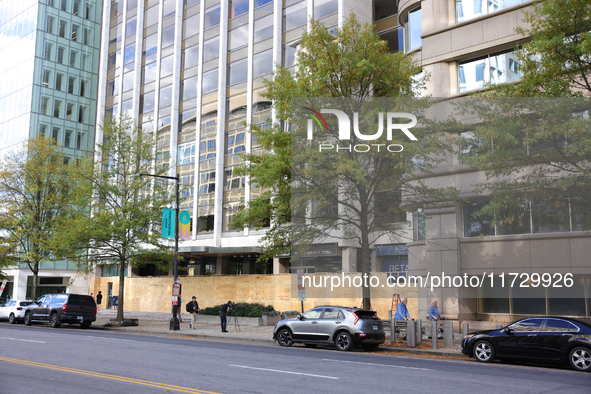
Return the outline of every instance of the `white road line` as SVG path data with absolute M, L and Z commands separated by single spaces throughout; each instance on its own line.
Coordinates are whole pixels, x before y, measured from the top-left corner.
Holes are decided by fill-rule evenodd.
M 364 364 L 362 365 L 380 366 L 384 367 L 397 368 L 410 369 L 417 370 L 432 371 L 433 369 L 414 367 L 401 366 L 393 365 L 382 364 L 372 363 L 361 362 L 349 361 L 340 360 L 328 359 L 323 359 L 323 361 L 340 362 L 345 363 Z
M 0 339 L 14 340 L 17 341 L 31 342 L 36 343 L 45 343 L 47 342 L 31 340 L 22 339 L 10 338 L 4 337 L 0 337 Z
M 238 365 L 229 365 L 229 366 L 242 368 L 260 370 L 266 371 L 283 373 L 290 374 L 301 375 L 315 377 L 331 379 L 337 380 L 340 378 L 336 377 L 335 377 L 320 375 L 311 374 L 298 372 L 286 371 L 272 369 L 262 368 Z

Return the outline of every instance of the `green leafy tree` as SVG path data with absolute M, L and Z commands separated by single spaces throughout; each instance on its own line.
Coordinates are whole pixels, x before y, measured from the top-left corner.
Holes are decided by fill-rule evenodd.
M 532 11 L 526 13 L 524 20 L 529 26 L 516 31 L 527 37 L 531 37 L 531 41 L 523 45 L 522 50 L 518 52 L 520 63 L 520 70 L 523 76 L 519 83 L 496 86 L 492 88 L 495 95 L 522 97 L 532 97 L 543 96 L 552 97 L 591 96 L 591 3 L 587 0 L 545 0 L 534 3 Z
M 162 221 L 162 209 L 174 199 L 166 185 L 152 177 L 139 177 L 134 174 L 145 174 L 162 175 L 167 172 L 167 168 L 155 166 L 156 152 L 153 134 L 143 134 L 128 117 L 123 116 L 118 119 L 105 118 L 101 129 L 103 136 L 103 143 L 98 145 L 95 160 L 85 162 L 79 166 L 75 176 L 87 185 L 95 194 L 90 203 L 91 218 L 72 228 L 70 236 L 76 240 L 75 247 L 70 249 L 68 253 L 87 254 L 88 260 L 98 265 L 115 264 L 119 269 L 119 303 L 117 321 L 123 321 L 125 273 L 128 265 L 137 266 L 148 263 L 152 263 L 167 268 L 172 257 L 169 244 L 162 239 L 160 229 L 156 224 Z
M 334 98 L 333 103 L 342 109 L 353 119 L 353 113 L 363 109 L 368 99 L 374 97 L 401 97 L 399 109 L 421 111 L 425 105 L 410 100 L 423 85 L 412 78 L 422 70 L 418 64 L 402 53 L 390 53 L 386 42 L 379 39 L 370 24 L 362 26 L 353 14 L 334 35 L 322 24 L 312 20 L 310 32 L 303 33 L 295 69 L 288 69 L 278 66 L 271 81 L 266 81 L 266 97 L 272 100 L 279 122 L 264 130 L 252 128 L 253 134 L 266 152 L 247 155 L 244 171 L 256 185 L 266 188 L 267 192 L 260 198 L 253 200 L 248 207 L 237 215 L 234 222 L 240 229 L 252 224 L 260 228 L 271 216 L 271 227 L 264 238 L 266 256 L 270 257 L 287 252 L 294 245 L 308 245 L 330 237 L 356 241 L 361 248 L 361 272 L 370 273 L 370 246 L 380 234 L 394 234 L 397 230 L 393 223 L 382 220 L 384 216 L 402 213 L 395 195 L 416 193 L 428 190 L 418 181 L 413 187 L 409 182 L 412 171 L 429 169 L 437 155 L 427 156 L 427 152 L 434 153 L 446 147 L 432 135 L 424 134 L 419 144 L 404 145 L 405 155 L 394 155 L 384 150 L 374 155 L 360 155 L 353 152 L 334 154 L 321 153 L 295 136 L 293 130 L 302 130 L 300 111 L 303 102 L 312 106 L 317 98 Z M 379 207 L 374 203 L 378 191 L 390 193 L 386 203 Z M 338 139 L 336 128 L 331 125 L 325 138 L 334 141 Z M 369 305 L 370 291 L 367 286 L 363 290 L 364 305 Z M 422 161 L 411 160 L 419 155 L 424 156 Z M 351 139 L 350 144 L 367 142 Z M 402 141 L 402 137 L 396 141 L 386 141 L 390 144 Z M 344 207 L 337 214 L 336 206 Z M 302 101 L 294 105 L 296 97 Z M 404 112 L 389 108 L 393 112 Z M 335 229 L 341 232 L 335 235 Z
M 84 206 L 77 205 L 73 197 L 77 192 L 77 185 L 70 174 L 74 164 L 65 164 L 63 150 L 50 138 L 39 136 L 24 143 L 21 149 L 6 154 L 0 162 L 0 245 L 1 261 L 7 265 L 25 264 L 33 274 L 32 296 L 37 297 L 37 278 L 43 262 L 60 259 L 59 248 L 63 240 L 64 229 L 68 224 L 65 217 L 75 218 L 82 214 Z M 80 269 L 85 269 L 84 260 L 78 260 Z

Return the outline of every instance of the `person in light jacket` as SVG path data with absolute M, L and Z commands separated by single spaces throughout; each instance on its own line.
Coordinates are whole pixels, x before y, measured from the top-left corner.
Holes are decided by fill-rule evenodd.
M 409 313 L 406 304 L 407 306 L 407 299 L 406 297 L 402 299 L 402 300 L 397 306 L 397 307 L 394 319 L 397 320 L 411 320 L 411 317 Z

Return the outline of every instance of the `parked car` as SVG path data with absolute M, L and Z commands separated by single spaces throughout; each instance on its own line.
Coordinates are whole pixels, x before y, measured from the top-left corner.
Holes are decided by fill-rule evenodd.
M 283 320 L 277 323 L 274 330 L 273 337 L 281 346 L 291 346 L 295 343 L 302 343 L 309 347 L 314 347 L 320 344 L 334 344 L 339 350 L 346 351 L 356 346 L 361 345 L 365 351 L 377 350 L 380 344 L 385 343 L 385 334 L 382 323 L 375 311 L 362 309 L 336 306 L 320 306 L 309 310 L 293 319 Z
M 95 301 L 91 296 L 75 294 L 48 294 L 40 297 L 33 303 L 26 307 L 24 321 L 26 325 L 30 325 L 34 322 L 49 322 L 50 326 L 56 328 L 60 327 L 62 323 L 75 324 L 79 324 L 83 328 L 88 328 L 96 319 L 97 307 Z
M 540 316 L 520 320 L 500 329 L 480 331 L 465 337 L 462 343 L 462 352 L 467 356 L 472 357 L 481 362 L 491 362 L 497 359 L 502 360 L 520 360 L 547 363 L 569 364 L 577 371 L 591 371 L 591 322 L 579 319 L 548 316 Z
M 33 302 L 29 300 L 18 300 L 14 299 L 7 302 L 0 308 L 0 319 L 8 319 L 9 323 L 13 324 L 19 321 L 23 321 L 24 317 L 25 307 Z

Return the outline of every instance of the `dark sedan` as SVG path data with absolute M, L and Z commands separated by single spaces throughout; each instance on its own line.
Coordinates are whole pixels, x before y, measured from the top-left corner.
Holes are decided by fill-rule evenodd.
M 505 360 L 518 360 L 548 363 L 570 364 L 573 368 L 579 371 L 591 371 L 591 322 L 578 319 L 546 316 L 548 317 L 533 317 L 520 320 L 508 326 L 495 330 L 479 331 L 464 338 L 462 345 L 462 352 L 469 357 L 473 357 L 482 362 L 491 362 L 496 359 Z

